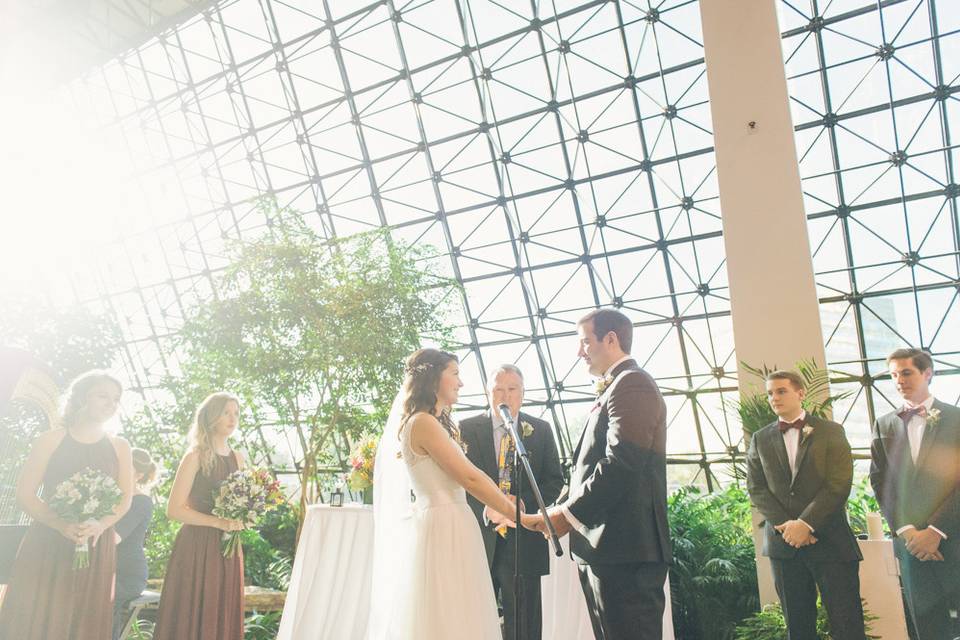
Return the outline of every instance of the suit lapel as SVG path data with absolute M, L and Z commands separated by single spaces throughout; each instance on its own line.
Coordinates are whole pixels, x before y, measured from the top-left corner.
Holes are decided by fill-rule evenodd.
M 942 409 L 939 405 L 939 401 L 935 400 L 931 408 L 940 411 L 940 419 L 933 424 L 926 423 L 922 431 L 921 442 L 920 447 L 915 465 L 915 470 L 923 467 L 925 461 L 928 456 L 941 427 L 941 423 L 943 418 Z
M 592 409 L 588 416 L 573 454 L 572 460 L 576 465 L 586 435 L 593 427 L 599 419 L 604 409 L 602 403 L 598 409 Z M 632 369 L 637 368 L 636 362 L 633 358 L 629 358 L 621 363 L 611 372 L 611 376 L 615 379 L 622 372 L 628 369 Z M 591 408 L 602 402 L 603 394 L 596 398 Z M 596 419 L 593 415 L 596 414 Z
M 777 458 L 781 466 L 781 472 L 786 479 L 790 480 L 792 472 L 789 463 L 788 455 L 782 434 L 780 433 L 779 429 L 771 429 L 771 443 Z
M 801 466 L 807 452 L 811 445 L 812 441 L 816 436 L 817 426 L 817 417 L 808 414 L 804 425 L 809 425 L 814 430 L 805 439 L 802 430 L 799 436 L 799 440 L 794 469 L 796 470 L 791 480 L 791 488 L 800 474 Z
M 479 424 L 479 428 L 475 430 L 474 434 L 475 438 L 475 446 L 478 447 L 480 467 L 492 478 L 496 480 L 499 476 L 499 471 L 494 444 L 493 427 L 493 421 L 490 412 L 487 412 L 485 421 Z

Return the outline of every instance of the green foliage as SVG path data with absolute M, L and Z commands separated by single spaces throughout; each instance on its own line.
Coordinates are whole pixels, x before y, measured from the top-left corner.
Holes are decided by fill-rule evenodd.
M 805 381 L 807 392 L 803 404 L 806 412 L 819 417 L 827 417 L 835 403 L 849 396 L 850 392 L 830 394 L 829 371 L 818 366 L 814 360 L 807 359 L 797 362 L 794 369 Z M 767 401 L 765 391 L 743 396 L 740 400 L 729 403 L 730 408 L 738 414 L 745 433 L 751 434 L 778 419 Z M 741 362 L 741 366 L 747 371 L 755 375 L 762 381 L 770 373 L 774 371 L 776 367 L 771 368 L 764 365 L 759 369 Z
M 274 640 L 277 636 L 282 615 L 282 612 L 276 611 L 263 613 L 254 612 L 247 615 L 245 621 L 244 640 Z
M 261 206 L 269 221 L 270 235 L 236 247 L 230 255 L 231 263 L 214 284 L 219 296 L 189 311 L 178 342 L 184 364 L 181 377 L 168 383 L 177 407 L 192 407 L 211 390 L 228 389 L 242 396 L 249 418 L 241 422 L 247 449 L 258 447 L 269 460 L 270 446 L 252 431 L 268 416 L 301 448 L 302 458 L 293 461 L 300 472 L 303 503 L 314 501 L 320 489 L 316 473 L 318 461 L 341 466 L 350 442 L 365 433 L 379 433 L 401 379 L 403 359 L 421 345 L 421 336 L 429 335 L 443 342 L 448 335 L 444 309 L 457 287 L 428 272 L 426 251 L 401 245 L 381 231 L 330 241 L 320 238 L 305 224 L 303 216 L 266 201 Z M 178 426 L 187 424 L 188 415 L 172 416 Z
M 155 622 L 148 620 L 139 619 L 133 621 L 131 629 L 127 637 L 128 640 L 152 640 L 154 634 Z
M 61 390 L 80 373 L 93 368 L 109 368 L 114 362 L 118 353 L 119 331 L 115 323 L 107 316 L 82 307 L 56 307 L 46 301 L 28 295 L 8 294 L 0 297 L 0 346 L 18 348 L 27 352 L 48 369 Z M 20 468 L 26 458 L 31 443 L 37 434 L 49 427 L 47 418 L 39 408 L 19 402 L 14 402 L 0 408 L 0 522 L 19 522 L 20 510 L 13 497 L 14 485 Z
M 247 583 L 267 588 L 286 591 L 288 587 L 292 570 L 292 554 L 279 549 L 275 548 L 256 531 L 245 531 L 242 535 L 242 541 L 244 557 L 244 570 Z
M 764 607 L 762 611 L 755 613 L 737 626 L 733 640 L 786 640 L 787 634 L 786 625 L 780 604 L 772 604 Z M 831 640 L 832 637 L 826 611 L 818 599 L 817 621 L 816 625 L 818 640 Z M 874 639 L 879 637 L 870 633 L 872 622 L 878 618 L 864 607 L 864 617 L 867 638 Z
M 151 523 L 148 529 L 145 541 L 145 554 L 147 559 L 149 575 L 152 578 L 161 578 L 165 576 L 166 568 L 172 551 L 176 536 L 179 531 L 181 524 L 167 518 L 164 506 L 160 506 L 154 509 Z
M 858 483 L 854 485 L 847 503 L 847 512 L 850 525 L 854 535 L 868 534 L 866 515 L 872 512 L 880 513 L 880 507 L 869 483 L 869 477 L 864 477 Z M 886 520 L 883 524 L 886 528 Z
M 674 626 L 677 637 L 687 640 L 726 640 L 731 639 L 736 623 L 757 610 L 759 604 L 749 501 L 745 491 L 735 486 L 714 494 L 701 494 L 699 488 L 688 487 L 677 490 L 668 500 L 668 512 L 675 560 L 670 575 Z
M 119 327 L 107 314 L 99 314 L 85 307 L 57 307 L 48 302 L 34 296 L 11 294 L 0 297 L 0 306 L 4 311 L 0 316 L 0 346 L 20 348 L 30 353 L 51 371 L 61 388 L 82 372 L 95 368 L 109 368 L 115 361 L 118 354 L 120 339 Z

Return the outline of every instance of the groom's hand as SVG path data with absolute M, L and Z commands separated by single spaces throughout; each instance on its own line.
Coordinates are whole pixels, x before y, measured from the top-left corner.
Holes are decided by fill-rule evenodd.
M 564 536 L 571 530 L 572 526 L 563 514 L 560 507 L 551 507 L 547 512 L 547 516 L 550 520 L 558 537 Z M 537 515 L 530 520 L 530 526 L 528 527 L 540 532 L 547 538 L 550 534 L 545 521 L 541 516 Z M 526 516 L 523 523 L 525 527 L 529 525 Z

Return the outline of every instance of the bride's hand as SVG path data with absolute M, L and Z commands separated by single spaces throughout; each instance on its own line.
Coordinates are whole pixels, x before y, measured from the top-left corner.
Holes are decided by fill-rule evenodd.
M 545 529 L 544 521 L 542 517 L 538 512 L 534 514 L 522 514 L 521 519 L 521 523 L 523 527 L 529 530 L 543 532 Z

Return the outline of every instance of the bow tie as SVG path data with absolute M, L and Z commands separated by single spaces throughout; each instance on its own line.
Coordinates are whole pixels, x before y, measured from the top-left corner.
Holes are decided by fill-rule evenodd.
M 785 433 L 791 429 L 801 430 L 804 425 L 804 420 L 805 419 L 801 418 L 791 423 L 786 422 L 781 420 L 778 423 L 778 427 L 781 433 Z
M 915 416 L 925 417 L 926 413 L 926 408 L 922 405 L 911 408 L 904 407 L 898 414 L 901 419 L 905 423 L 909 422 L 912 417 Z

